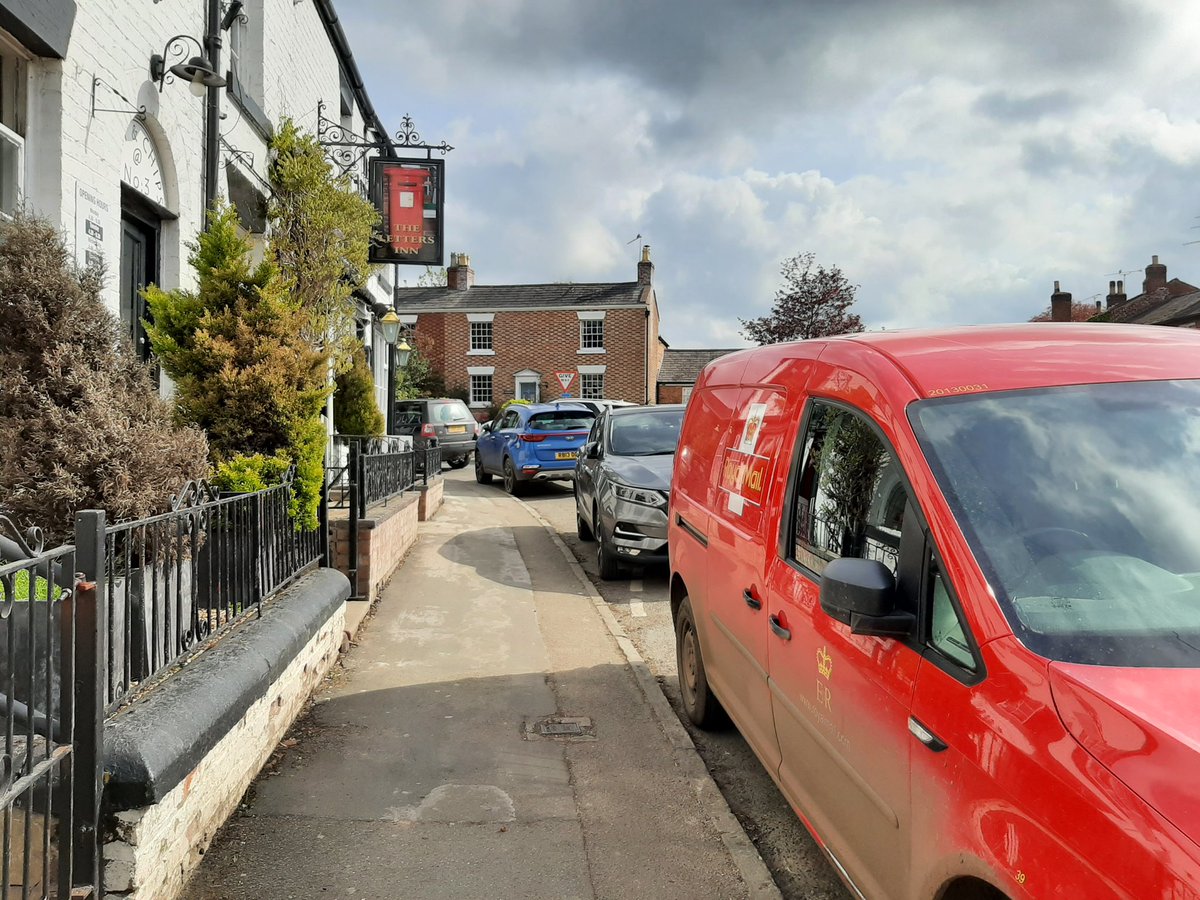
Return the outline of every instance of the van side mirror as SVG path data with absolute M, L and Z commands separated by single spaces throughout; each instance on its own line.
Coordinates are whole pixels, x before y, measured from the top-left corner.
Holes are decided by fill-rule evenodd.
M 890 569 L 879 561 L 848 557 L 831 561 L 823 570 L 820 587 L 820 603 L 824 612 L 836 620 L 849 625 L 853 634 L 899 637 L 909 636 L 915 624 L 915 618 L 911 613 L 896 609 L 896 581 Z
M 599 442 L 588 442 L 584 448 L 584 456 L 589 459 L 597 459 L 601 458 L 601 446 Z

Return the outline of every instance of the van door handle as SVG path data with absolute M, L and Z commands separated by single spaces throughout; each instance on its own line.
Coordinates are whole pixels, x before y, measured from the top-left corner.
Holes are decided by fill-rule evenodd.
M 754 610 L 761 610 L 762 606 L 761 600 L 755 598 L 749 589 L 743 590 L 743 599 L 747 606 Z
M 914 717 L 910 717 L 908 721 L 908 729 L 912 735 L 933 752 L 939 753 L 947 749 L 948 745 L 937 737 L 934 733 L 927 728 Z
M 776 614 L 769 616 L 769 623 L 772 631 L 779 637 L 784 640 L 791 640 L 791 631 L 781 625 Z

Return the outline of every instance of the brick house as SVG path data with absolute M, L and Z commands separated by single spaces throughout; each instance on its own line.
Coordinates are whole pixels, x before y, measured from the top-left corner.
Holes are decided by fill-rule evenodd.
M 1129 298 L 1126 293 L 1123 281 L 1110 281 L 1104 309 L 1097 300 L 1094 310 L 1073 301 L 1071 293 L 1062 291 L 1057 281 L 1052 295 L 1049 315 L 1041 314 L 1035 321 L 1086 321 L 1102 323 L 1142 324 L 1200 328 L 1200 288 L 1176 278 L 1167 279 L 1167 266 L 1159 262 L 1159 258 L 1156 254 L 1146 267 L 1141 293 Z
M 666 349 L 663 356 L 663 361 L 657 377 L 656 398 L 658 403 L 685 403 L 689 400 L 692 388 L 704 367 L 710 362 L 729 353 L 737 352 L 737 349 Z
M 649 246 L 644 246 L 635 281 L 612 283 L 566 283 L 478 286 L 467 254 L 452 254 L 445 287 L 396 288 L 396 311 L 411 330 L 416 344 L 450 389 L 463 388 L 469 393 L 469 404 L 480 418 L 494 405 L 515 398 L 541 402 L 567 397 L 607 398 L 654 404 L 656 380 L 664 348 L 659 338 L 659 314 L 654 291 Z M 564 389 L 556 373 L 569 373 L 573 376 Z

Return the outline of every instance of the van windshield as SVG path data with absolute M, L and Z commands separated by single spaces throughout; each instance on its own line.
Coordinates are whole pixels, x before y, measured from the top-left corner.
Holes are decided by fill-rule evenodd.
M 921 401 L 910 406 L 910 418 L 943 491 L 1017 636 L 1034 652 L 1051 659 L 1095 665 L 1157 667 L 1200 667 L 1200 412 L 1200 380 L 1074 386 Z

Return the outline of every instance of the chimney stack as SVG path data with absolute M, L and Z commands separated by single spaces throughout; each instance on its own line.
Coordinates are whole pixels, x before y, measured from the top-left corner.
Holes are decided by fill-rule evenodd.
M 1165 288 L 1167 284 L 1167 268 L 1164 264 L 1160 264 L 1158 255 L 1153 255 L 1151 264 L 1146 267 L 1145 272 L 1145 278 L 1143 282 L 1143 293 L 1148 293 L 1160 289 Z
M 1072 322 L 1072 293 L 1060 290 L 1060 281 L 1054 281 L 1054 291 L 1051 296 L 1051 322 Z
M 1106 298 L 1106 306 L 1111 309 L 1122 304 L 1127 301 L 1127 296 L 1124 290 L 1123 280 L 1118 281 L 1110 281 L 1109 292 Z
M 467 253 L 451 253 L 451 264 L 447 269 L 447 288 L 454 290 L 466 290 L 475 284 L 475 273 L 470 267 L 470 258 Z
M 650 259 L 650 245 L 647 244 L 642 246 L 642 257 L 637 268 L 638 274 L 637 283 L 640 285 L 652 285 L 652 279 L 654 266 Z

